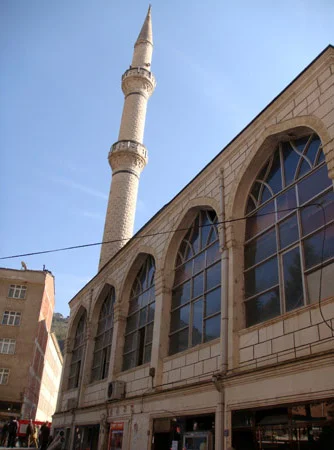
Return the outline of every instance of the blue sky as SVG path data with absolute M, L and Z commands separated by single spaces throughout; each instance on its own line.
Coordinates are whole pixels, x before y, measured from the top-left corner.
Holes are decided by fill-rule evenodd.
M 4 256 L 100 241 L 102 237 L 111 174 L 107 159 L 109 148 L 117 139 L 123 101 L 119 79 L 131 62 L 133 46 L 146 14 L 148 2 L 141 0 L 0 0 L 0 87 L 0 175 L 1 233 L 0 256 Z M 156 0 L 152 5 L 154 48 L 152 68 L 157 80 L 157 87 L 149 102 L 144 141 L 149 153 L 149 162 L 141 176 L 135 229 L 139 228 L 187 183 L 296 76 L 330 43 L 334 43 L 334 4 L 333 0 L 255 1 L 237 0 L 228 2 L 223 0 Z M 19 269 L 22 258 L 30 269 L 42 269 L 43 264 L 56 276 L 56 311 L 69 314 L 68 301 L 97 271 L 100 247 L 0 261 L 0 266 Z

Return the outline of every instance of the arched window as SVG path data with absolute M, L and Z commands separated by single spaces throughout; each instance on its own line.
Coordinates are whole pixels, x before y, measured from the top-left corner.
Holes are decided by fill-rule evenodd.
M 112 286 L 108 286 L 104 292 L 104 300 L 100 312 L 95 341 L 92 370 L 91 381 L 101 380 L 107 377 L 108 375 L 111 347 L 113 330 L 113 309 L 115 301 L 115 291 Z
M 322 276 L 321 298 L 333 295 L 334 258 L 334 203 L 333 186 L 328 174 L 320 139 L 317 135 L 312 134 L 297 139 L 279 143 L 275 151 L 259 173 L 251 189 L 246 209 L 247 214 L 245 244 L 245 301 L 246 325 L 250 326 L 298 308 L 306 304 L 318 301 L 320 289 L 319 280 Z M 324 211 L 317 204 L 322 205 Z
M 129 309 L 126 327 L 124 348 L 123 365 L 123 370 L 126 370 L 138 366 L 150 361 L 152 344 L 155 304 L 155 291 L 154 286 L 155 264 L 152 256 L 148 256 L 139 271 L 133 284 L 130 296 Z
M 174 285 L 172 293 L 172 301 L 169 354 L 174 354 L 201 343 L 209 341 L 220 336 L 221 284 L 221 270 L 217 221 L 217 216 L 213 210 L 202 210 L 196 217 L 181 244 L 178 253 L 176 263 Z
M 85 345 L 86 323 L 86 313 L 83 313 L 78 323 L 76 331 L 72 353 L 72 357 L 69 376 L 68 385 L 69 389 L 78 387 L 80 379 L 81 373 L 81 369 L 82 361 L 84 354 Z

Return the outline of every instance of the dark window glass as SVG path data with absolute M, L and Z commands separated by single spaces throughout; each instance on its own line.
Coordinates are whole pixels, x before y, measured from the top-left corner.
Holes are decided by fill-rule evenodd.
M 190 291 L 191 283 L 190 281 L 178 287 L 173 290 L 172 301 L 172 308 L 178 307 L 179 306 L 189 301 L 190 299 Z
M 199 300 L 199 301 L 193 303 L 193 307 L 192 328 L 192 346 L 194 346 L 201 343 L 203 339 L 202 331 L 203 323 L 203 300 Z
M 270 187 L 274 194 L 282 190 L 282 180 L 281 171 L 280 160 L 280 156 L 278 151 L 276 151 L 274 155 L 270 171 L 266 180 L 266 182 Z
M 170 346 L 169 353 L 173 354 L 204 342 L 206 338 L 203 334 L 204 318 L 204 304 L 211 315 L 220 312 L 220 298 L 217 302 L 220 289 L 210 292 L 213 288 L 220 287 L 221 279 L 221 268 L 216 214 L 212 211 L 201 211 L 194 220 L 191 229 L 187 233 L 180 245 L 177 260 L 178 266 L 175 271 L 175 279 L 172 294 L 172 305 L 170 329 Z M 180 281 L 186 279 L 192 279 L 179 286 Z M 187 278 L 183 274 L 187 271 Z
M 85 348 L 86 323 L 86 313 L 84 312 L 81 316 L 77 326 L 72 353 L 72 358 L 69 372 L 68 389 L 76 388 L 79 386 L 81 374 L 81 363 L 83 356 Z
M 205 315 L 208 316 L 220 311 L 221 307 L 221 288 L 219 287 L 220 288 L 214 290 L 210 292 L 206 295 L 206 310 Z
M 315 165 L 316 160 L 316 156 L 318 152 L 321 143 L 320 139 L 316 138 L 310 142 L 310 143 L 307 150 L 306 155 L 309 160 L 310 161 L 312 166 Z
M 282 194 L 277 197 L 277 203 L 278 219 L 280 219 L 286 216 L 291 213 L 293 209 L 297 207 L 296 198 L 295 187 L 293 187 L 286 191 Z
M 278 283 L 278 275 L 277 258 L 275 257 L 249 271 L 245 273 L 245 285 L 246 297 L 249 297 L 255 294 L 270 288 Z
M 283 263 L 284 283 L 285 299 L 286 311 L 290 311 L 299 307 L 304 304 L 304 299 L 302 281 L 302 276 L 300 258 L 300 251 L 298 246 L 283 255 Z
M 129 312 L 127 320 L 125 336 L 125 341 L 123 353 L 123 370 L 138 366 L 150 360 L 151 356 L 151 347 L 150 343 L 152 339 L 151 335 L 153 328 L 155 305 L 155 290 L 154 285 L 155 265 L 152 256 L 147 256 L 136 277 L 133 284 L 129 304 Z M 132 311 L 137 311 L 133 315 Z
M 245 260 L 248 267 L 250 267 L 260 262 L 270 256 L 276 253 L 276 233 L 275 229 L 270 230 L 272 231 L 267 232 L 254 240 L 250 243 L 245 246 Z
M 204 341 L 207 342 L 217 338 L 220 336 L 220 314 L 217 315 L 212 317 L 204 321 Z
M 334 257 L 334 224 L 329 226 L 314 234 L 310 237 L 304 240 L 304 245 L 305 261 L 306 269 L 310 268 L 330 258 Z
M 189 325 L 189 320 L 190 306 L 189 304 L 176 310 L 172 312 L 171 317 L 171 332 L 172 332 Z
M 220 285 L 221 279 L 221 266 L 220 262 L 208 268 L 206 274 L 206 290 L 208 290 L 216 286 Z
M 266 205 L 262 207 L 253 215 L 247 219 L 246 240 L 247 240 L 254 236 L 258 234 L 265 229 L 274 224 L 275 220 L 275 206 L 273 200 Z
M 301 211 L 301 217 L 303 233 L 305 235 L 319 228 L 324 225 L 324 219 L 327 224 L 329 221 L 334 219 L 334 191 L 330 190 L 329 192 L 324 195 L 317 198 L 310 205 L 306 205 Z
M 294 151 L 290 143 L 291 142 L 287 142 L 282 144 L 282 148 L 284 161 L 285 185 L 286 186 L 290 185 L 294 180 L 298 162 L 300 158 L 299 154 Z
M 189 335 L 188 328 L 170 336 L 170 353 L 171 355 L 182 351 L 188 348 L 188 333 Z
M 295 242 L 299 239 L 299 233 L 297 219 L 296 214 L 294 214 L 294 215 L 283 221 L 279 224 L 279 234 L 280 248 L 283 249 L 291 244 Z
M 274 289 L 246 302 L 246 324 L 248 327 L 260 322 L 268 320 L 279 315 L 280 313 L 280 307 L 279 288 Z
M 319 169 L 314 172 L 309 176 L 303 180 L 299 182 L 298 187 L 299 201 L 301 205 L 328 187 L 331 186 L 332 182 L 328 176 L 327 166 L 325 165 Z

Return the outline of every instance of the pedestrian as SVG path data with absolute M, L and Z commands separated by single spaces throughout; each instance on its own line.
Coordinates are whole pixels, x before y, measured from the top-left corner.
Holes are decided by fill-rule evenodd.
M 16 440 L 18 428 L 18 423 L 16 419 L 17 418 L 12 418 L 10 421 L 8 428 L 8 442 L 7 447 L 10 448 L 14 448 L 16 444 Z
M 2 429 L 0 442 L 1 446 L 5 447 L 6 445 L 7 438 L 8 434 L 8 427 L 9 423 L 7 422 L 5 422 Z
M 38 447 L 37 442 L 37 437 L 36 428 L 32 420 L 31 418 L 27 426 L 26 431 L 26 435 L 27 447 L 30 447 L 33 442 L 36 448 Z
M 40 430 L 40 440 L 39 438 L 40 446 L 40 450 L 46 450 L 48 445 L 50 433 L 49 423 L 46 421 L 42 426 Z

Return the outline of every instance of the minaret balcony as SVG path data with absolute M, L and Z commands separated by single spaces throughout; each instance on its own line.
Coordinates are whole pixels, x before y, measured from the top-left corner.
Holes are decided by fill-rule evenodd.
M 120 152 L 129 152 L 134 153 L 141 156 L 146 162 L 148 158 L 148 155 L 146 147 L 142 144 L 138 142 L 130 140 L 122 140 L 117 142 L 112 145 L 110 150 L 109 155 L 114 154 Z
M 142 67 L 131 67 L 122 75 L 122 89 L 125 95 L 127 95 L 139 89 L 144 90 L 150 96 L 153 92 L 156 85 L 156 81 L 154 75 L 148 70 Z

